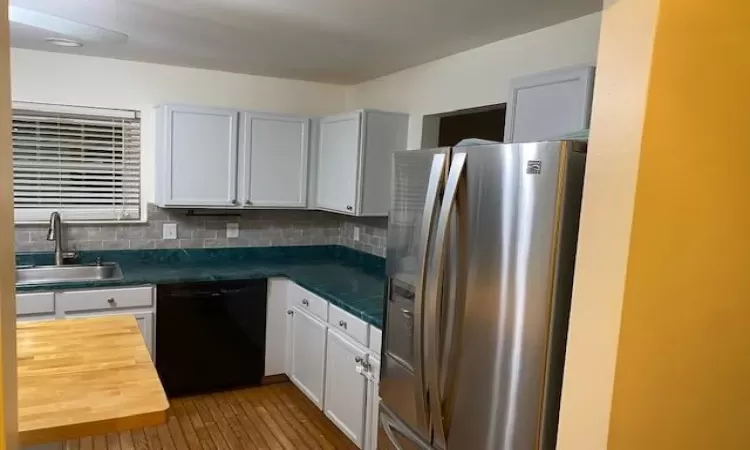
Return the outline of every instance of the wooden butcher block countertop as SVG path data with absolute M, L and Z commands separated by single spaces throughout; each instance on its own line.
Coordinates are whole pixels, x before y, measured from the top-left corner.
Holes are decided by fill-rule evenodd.
M 22 445 L 59 441 L 67 439 L 165 423 L 169 404 L 146 346 L 133 315 L 112 316 L 18 323 L 17 335 L 19 438 Z

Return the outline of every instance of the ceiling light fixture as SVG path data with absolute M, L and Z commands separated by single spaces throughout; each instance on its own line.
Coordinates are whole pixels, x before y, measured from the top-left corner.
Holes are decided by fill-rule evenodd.
M 45 40 L 47 43 L 62 47 L 82 47 L 83 43 L 74 40 L 62 38 L 46 38 Z

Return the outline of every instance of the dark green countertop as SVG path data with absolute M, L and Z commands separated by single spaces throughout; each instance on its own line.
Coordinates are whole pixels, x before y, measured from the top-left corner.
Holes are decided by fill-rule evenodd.
M 343 309 L 382 329 L 385 280 L 383 259 L 341 246 L 305 246 L 298 247 L 162 250 L 136 250 L 81 252 L 81 263 L 91 263 L 99 257 L 104 261 L 119 263 L 123 273 L 123 279 L 115 281 L 77 282 L 24 286 L 17 286 L 16 291 L 22 292 L 138 285 L 209 281 L 259 279 L 273 277 L 285 277 Z M 51 264 L 52 253 L 28 253 L 16 255 L 18 265 L 41 264 Z

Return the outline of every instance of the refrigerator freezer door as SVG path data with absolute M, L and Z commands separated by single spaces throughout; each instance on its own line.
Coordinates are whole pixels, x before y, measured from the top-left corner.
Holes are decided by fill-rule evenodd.
M 447 169 L 449 148 L 423 151 L 397 152 L 394 156 L 392 200 L 389 222 L 389 233 L 386 268 L 389 279 L 389 285 L 384 332 L 380 393 L 383 403 L 398 417 L 425 439 L 429 438 L 428 415 L 428 400 L 423 370 L 424 364 L 423 308 L 424 288 L 427 277 L 428 262 L 432 249 L 436 218 L 439 207 L 439 199 Z
M 379 431 L 377 446 L 377 450 L 432 450 L 429 444 L 425 441 L 406 425 L 381 405 L 380 412 Z
M 571 190 L 580 202 L 580 183 L 568 183 L 568 176 L 582 177 L 584 155 L 573 151 L 575 143 L 542 143 L 482 146 L 453 150 L 466 153 L 465 179 L 467 196 L 466 209 L 468 236 L 466 299 L 455 392 L 449 430 L 445 430 L 449 449 L 496 450 L 532 450 L 552 448 L 543 436 L 559 400 L 559 386 L 552 389 L 550 380 L 558 378 L 562 371 L 560 352 L 564 352 L 564 337 L 552 339 L 554 324 L 566 325 L 574 254 L 561 255 L 561 242 L 575 242 L 575 236 L 563 236 L 563 216 L 574 214 L 577 234 L 577 201 L 566 201 Z M 567 297 L 568 301 L 557 301 L 557 297 Z M 569 170 L 575 164 L 579 171 Z

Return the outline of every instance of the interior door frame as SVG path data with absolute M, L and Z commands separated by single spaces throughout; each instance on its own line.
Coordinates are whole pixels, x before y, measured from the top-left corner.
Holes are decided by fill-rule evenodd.
M 0 450 L 18 448 L 18 404 L 16 362 L 16 313 L 15 290 L 15 257 L 14 240 L 10 237 L 14 235 L 13 173 L 11 132 L 12 116 L 10 81 L 10 53 L 8 14 L 8 0 L 0 0 L 0 96 L 0 202 L 0 232 L 5 238 L 0 239 L 0 399 L 2 405 L 0 412 Z

